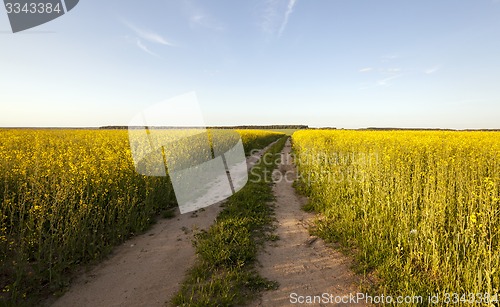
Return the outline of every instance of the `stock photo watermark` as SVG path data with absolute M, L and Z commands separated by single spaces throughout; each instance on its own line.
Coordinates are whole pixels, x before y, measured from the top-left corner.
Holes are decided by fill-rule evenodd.
M 378 161 L 378 155 L 374 154 L 352 153 L 340 154 L 336 153 L 332 154 L 316 153 L 304 153 L 298 156 L 293 152 L 276 159 L 273 155 L 266 153 L 262 156 L 262 162 L 266 165 L 272 165 L 273 163 L 283 167 L 270 171 L 266 169 L 260 170 L 256 167 L 251 170 L 252 177 L 249 182 L 257 182 L 262 181 L 278 183 L 284 181 L 288 183 L 292 183 L 297 180 L 307 184 L 311 184 L 317 182 L 326 182 L 330 184 L 351 183 L 361 183 L 366 181 L 366 174 L 360 166 Z M 295 172 L 294 165 L 304 165 L 311 164 L 320 165 L 314 172 L 301 172 L 299 167 Z
M 128 125 L 128 132 L 132 155 L 137 173 L 147 176 L 169 176 L 171 181 L 181 214 L 191 212 L 214 204 L 226 199 L 244 187 L 248 180 L 248 172 L 244 149 L 241 137 L 236 131 L 229 129 L 207 129 L 203 117 L 196 95 L 192 92 L 172 98 L 147 108 L 135 116 Z
M 303 295 L 296 293 L 290 293 L 289 298 L 290 303 L 299 305 L 304 304 L 422 304 L 425 299 L 423 296 L 395 296 L 380 294 L 382 295 L 372 295 L 365 293 L 350 293 L 346 295 L 336 295 L 329 293 L 323 293 L 319 295 Z
M 226 199 L 244 187 L 248 181 L 255 182 L 293 182 L 298 179 L 308 185 L 319 181 L 334 184 L 349 181 L 364 182 L 365 176 L 360 166 L 377 161 L 377 155 L 359 153 L 329 154 L 314 153 L 305 151 L 298 157 L 293 153 L 283 154 L 277 161 L 275 155 L 268 153 L 261 154 L 261 149 L 253 149 L 249 156 L 260 156 L 260 166 L 279 165 L 278 170 L 270 171 L 266 168 L 253 167 L 249 172 L 242 140 L 240 134 L 232 129 L 208 129 L 204 121 L 203 115 L 195 93 L 191 92 L 153 105 L 140 112 L 129 122 L 128 133 L 131 151 L 136 171 L 144 176 L 169 177 L 171 181 L 181 213 L 188 213 L 214 204 Z M 320 165 L 320 168 L 303 174 L 299 171 L 295 172 L 294 164 L 300 164 L 314 163 Z
M 15 33 L 36 27 L 53 20 L 67 13 L 75 7 L 79 2 L 79 0 L 45 0 L 41 1 L 31 0 L 4 0 L 5 9 L 8 16 L 11 27 L 13 33 Z
M 392 304 L 420 304 L 430 305 L 445 304 L 449 305 L 478 304 L 498 304 L 498 294 L 482 293 L 445 293 L 422 295 L 386 295 L 388 294 L 373 295 L 366 293 L 350 293 L 346 295 L 335 295 L 327 292 L 317 295 L 298 294 L 294 292 L 289 295 L 289 303 L 298 305 L 305 304 Z

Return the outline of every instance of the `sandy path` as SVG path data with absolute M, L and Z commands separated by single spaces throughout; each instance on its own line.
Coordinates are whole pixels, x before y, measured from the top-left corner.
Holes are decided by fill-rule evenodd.
M 275 210 L 278 223 L 277 233 L 281 240 L 268 243 L 259 257 L 260 266 L 259 270 L 262 276 L 279 282 L 280 286 L 278 290 L 265 292 L 260 300 L 253 305 L 260 306 L 286 306 L 293 305 L 290 296 L 293 293 L 304 296 L 320 295 L 327 293 L 336 296 L 349 296 L 350 292 L 354 295 L 358 292 L 359 278 L 349 268 L 351 263 L 348 258 L 326 246 L 322 240 L 310 236 L 307 229 L 309 221 L 315 216 L 300 209 L 307 199 L 296 194 L 292 184 L 296 176 L 294 165 L 290 161 L 290 142 L 288 141 L 282 154 L 282 163 L 279 168 L 280 174 L 276 174 L 274 190 L 276 198 L 276 206 Z M 312 304 L 317 306 L 322 304 Z
M 88 272 L 78 277 L 67 292 L 51 305 L 57 307 L 80 306 L 135 306 L 163 306 L 178 290 L 187 270 L 193 265 L 195 258 L 195 251 L 192 245 L 193 229 L 207 229 L 213 222 L 221 209 L 219 203 L 193 213 L 179 214 L 173 219 L 161 219 L 148 231 L 129 240 L 117 247 L 109 257 Z M 259 153 L 247 158 L 248 169 L 259 159 L 262 154 L 271 144 Z M 47 305 L 51 304 L 50 300 Z

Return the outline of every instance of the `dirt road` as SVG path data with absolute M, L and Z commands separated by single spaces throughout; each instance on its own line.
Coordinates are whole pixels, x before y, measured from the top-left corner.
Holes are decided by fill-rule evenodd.
M 187 270 L 195 263 L 195 251 L 192 245 L 193 229 L 207 229 L 214 221 L 220 210 L 220 204 L 216 204 L 192 214 L 178 214 L 174 219 L 163 219 L 157 222 L 150 230 L 127 241 L 116 248 L 108 258 L 88 272 L 78 277 L 67 292 L 60 298 L 54 302 L 50 300 L 45 304 L 56 307 L 81 306 L 108 306 L 163 306 L 178 290 Z M 263 152 L 269 148 L 272 144 L 261 151 L 247 158 L 248 168 L 252 167 L 259 159 Z
M 206 229 L 212 224 L 220 210 L 220 205 L 213 205 L 192 214 L 177 215 L 174 219 L 161 220 L 147 232 L 135 237 L 116 248 L 107 259 L 75 280 L 67 293 L 54 302 L 46 303 L 56 307 L 79 306 L 163 306 L 177 292 L 186 272 L 195 262 L 195 251 L 191 242 L 194 229 Z M 276 216 L 279 226 L 277 230 L 280 240 L 269 243 L 259 257 L 260 272 L 263 276 L 280 283 L 279 290 L 265 292 L 262 298 L 250 305 L 263 306 L 289 306 L 292 302 L 294 293 L 298 296 L 329 294 L 341 296 L 356 292 L 358 279 L 349 268 L 350 262 L 345 256 L 325 246 L 322 240 L 310 237 L 307 230 L 309 220 L 314 216 L 301 210 L 301 206 L 306 202 L 305 198 L 298 196 L 291 184 L 295 175 L 295 169 L 293 165 L 286 163 L 279 166 L 280 174 L 277 174 L 274 189 L 276 197 Z M 250 168 L 258 159 L 262 152 L 247 159 Z M 290 153 L 290 144 L 288 141 L 283 153 L 284 157 Z
M 345 256 L 327 247 L 321 239 L 310 236 L 307 229 L 311 220 L 315 216 L 301 210 L 307 199 L 298 195 L 292 185 L 296 175 L 295 167 L 291 162 L 290 152 L 291 148 L 289 140 L 282 154 L 282 162 L 279 171 L 274 177 L 276 183 L 273 189 L 276 197 L 276 217 L 278 225 L 277 232 L 280 240 L 268 243 L 264 250 L 259 257 L 260 266 L 259 270 L 261 275 L 269 279 L 278 281 L 280 285 L 279 290 L 265 292 L 260 300 L 254 304 L 258 306 L 288 306 L 303 299 L 305 303 L 308 296 L 331 294 L 334 302 L 341 297 L 348 297 L 350 293 L 354 294 L 358 291 L 359 278 L 350 269 L 350 260 Z M 313 306 L 327 305 L 320 302 Z M 350 304 L 339 304 L 347 306 Z

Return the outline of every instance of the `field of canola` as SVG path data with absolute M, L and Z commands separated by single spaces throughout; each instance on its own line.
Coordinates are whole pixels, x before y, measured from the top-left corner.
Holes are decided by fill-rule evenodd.
M 382 281 L 380 290 L 392 295 L 419 295 L 455 293 L 461 303 L 468 304 L 472 297 L 479 298 L 498 293 L 500 289 L 500 132 L 397 131 L 298 131 L 293 134 L 293 146 L 301 178 L 301 188 L 310 198 L 309 208 L 320 213 L 315 230 L 320 236 L 356 251 L 361 271 L 374 272 Z
M 37 292 L 47 293 L 55 291 L 68 284 L 67 273 L 77 265 L 101 259 L 113 247 L 132 235 L 146 229 L 158 214 L 176 206 L 176 200 L 168 177 L 151 177 L 138 174 L 134 168 L 127 130 L 32 130 L 1 129 L 0 134 L 0 173 L 2 177 L 0 181 L 0 301 L 18 302 Z M 256 148 L 261 148 L 283 135 L 275 132 L 254 130 L 238 130 L 247 153 Z M 190 144 L 190 148 L 178 150 L 196 151 L 196 144 Z M 222 142 L 225 132 L 217 133 L 218 142 Z M 228 142 L 232 142 L 235 134 L 228 131 Z

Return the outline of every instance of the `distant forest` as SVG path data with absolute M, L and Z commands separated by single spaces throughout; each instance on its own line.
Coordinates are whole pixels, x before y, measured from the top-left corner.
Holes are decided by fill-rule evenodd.
M 264 130 L 285 129 L 306 129 L 310 128 L 306 125 L 254 125 L 256 126 L 250 125 L 244 125 L 242 126 L 211 126 L 205 128 L 215 129 L 255 129 Z M 99 129 L 129 129 L 129 126 L 104 126 Z M 179 127 L 148 127 L 153 128 L 159 129 L 163 128 L 168 129 L 174 129 Z M 184 128 L 204 128 L 206 127 L 181 127 Z M 144 128 L 142 127 L 133 127 L 136 128 Z

